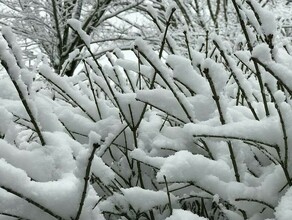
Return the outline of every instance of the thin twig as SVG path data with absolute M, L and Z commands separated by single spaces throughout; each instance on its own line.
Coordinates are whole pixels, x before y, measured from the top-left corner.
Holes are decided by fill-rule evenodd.
M 17 215 L 6 213 L 0 213 L 0 215 L 11 217 L 15 218 L 19 220 L 30 220 L 30 219 L 22 217 L 21 217 Z
M 265 205 L 266 206 L 273 210 L 275 210 L 275 208 L 271 205 L 263 201 L 255 199 L 247 198 L 236 198 L 235 201 L 243 201 L 254 202 Z
M 46 144 L 43 136 L 41 132 L 40 128 L 34 115 L 33 114 L 31 109 L 25 97 L 25 96 L 21 90 L 19 85 L 18 85 L 17 81 L 12 78 L 11 75 L 9 68 L 9 66 L 7 62 L 3 60 L 1 60 L 1 63 L 3 67 L 4 67 L 11 79 L 17 91 L 21 101 L 26 111 L 30 118 L 30 120 L 34 127 L 36 132 L 37 133 L 40 140 L 42 146 L 46 146 L 44 145 Z
M 163 177 L 164 177 L 166 187 L 168 199 L 170 212 L 170 215 L 172 215 L 173 211 L 172 205 L 171 201 L 170 194 L 167 181 L 165 174 Z
M 84 204 L 84 203 L 86 196 L 88 188 L 88 183 L 90 178 L 91 168 L 92 163 L 94 158 L 95 153 L 97 149 L 100 145 L 96 143 L 94 143 L 92 147 L 92 150 L 90 156 L 89 156 L 87 165 L 84 178 L 84 185 L 83 190 L 80 201 L 78 210 L 75 218 L 73 219 L 78 220 L 79 220 Z
M 161 46 L 159 53 L 159 58 L 163 57 L 162 56 L 162 52 L 163 54 L 164 47 L 166 40 L 167 32 L 170 25 L 170 23 L 172 16 L 176 9 L 174 8 L 172 8 L 171 14 L 170 14 L 168 19 L 166 23 L 166 27 L 164 31 L 164 34 Z
M 56 219 L 61 220 L 66 220 L 49 209 L 40 204 L 32 199 L 27 197 L 20 193 L 15 191 L 15 190 L 9 188 L 4 186 L 0 186 L 0 188 L 1 188 L 10 193 L 25 200 L 26 201 L 31 204 L 42 210 L 44 212 L 50 215 Z

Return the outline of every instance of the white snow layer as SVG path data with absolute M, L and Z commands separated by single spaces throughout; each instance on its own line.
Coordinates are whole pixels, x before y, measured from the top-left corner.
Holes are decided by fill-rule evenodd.
M 164 205 L 168 203 L 168 196 L 166 192 L 160 191 L 155 191 L 139 188 L 141 187 L 131 187 L 133 188 L 125 189 L 121 189 L 122 192 L 125 197 L 125 198 L 134 209 L 138 211 L 145 211 L 150 210 L 155 207 L 159 205 Z M 170 196 L 173 203 L 175 201 L 175 197 L 171 194 Z
M 158 173 L 157 176 L 158 181 L 164 181 L 163 176 L 166 176 L 168 181 L 172 182 L 175 181 L 182 182 L 195 181 L 199 181 L 203 180 L 209 176 L 214 176 L 218 177 L 221 181 L 229 182 L 232 175 L 230 167 L 223 161 L 218 160 L 218 161 L 211 160 L 201 155 L 194 155 L 187 151 L 179 151 L 172 156 L 168 157 Z
M 79 36 L 88 48 L 90 48 L 90 44 L 91 40 L 89 35 L 87 35 L 87 33 L 83 30 L 82 29 L 82 25 L 80 21 L 76 19 L 68 19 L 68 21 L 67 21 L 70 26 L 77 32 Z
M 276 208 L 275 216 L 277 220 L 290 220 L 292 216 L 292 188 L 290 187 L 283 197 L 281 199 L 277 207 Z
M 206 218 L 198 216 L 198 215 L 193 213 L 189 211 L 178 209 L 174 209 L 173 212 L 173 214 L 169 217 L 164 220 L 207 220 Z

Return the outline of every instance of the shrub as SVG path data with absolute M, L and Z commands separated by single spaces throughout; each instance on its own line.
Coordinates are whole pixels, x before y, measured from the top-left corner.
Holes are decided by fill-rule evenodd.
M 242 29 L 236 42 L 214 35 L 208 35 L 203 39 L 192 39 L 186 27 L 184 32 L 186 48 L 177 48 L 166 26 L 162 31 L 161 50 L 156 52 L 142 38 L 134 41 L 133 50 L 137 60 L 128 60 L 119 49 L 107 54 L 108 64 L 103 66 L 94 56 L 86 35 L 76 20 L 69 20 L 69 24 L 85 43 L 80 73 L 72 77 L 57 76 L 47 64 L 41 63 L 35 72 L 26 69 L 14 37 L 9 29 L 3 28 L 0 46 L 0 59 L 15 88 L 11 96 L 1 94 L 0 159 L 0 215 L 22 219 L 188 219 L 288 219 L 290 215 L 291 185 L 291 113 L 292 75 L 290 65 L 292 59 L 290 43 L 277 38 L 277 28 L 270 12 L 263 9 L 254 0 L 247 0 L 246 5 L 234 0 L 232 2 Z M 169 8 L 165 16 L 169 22 L 175 8 Z M 166 56 L 163 52 L 166 47 L 172 47 L 172 53 Z M 10 89 L 11 85 L 3 88 Z

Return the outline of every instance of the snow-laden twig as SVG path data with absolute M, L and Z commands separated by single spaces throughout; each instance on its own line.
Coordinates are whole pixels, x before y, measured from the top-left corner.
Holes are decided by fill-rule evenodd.
M 5 40 L 1 40 L 0 45 L 1 43 L 0 53 L 0 57 L 2 66 L 4 67 L 8 74 L 13 84 L 26 111 L 30 118 L 30 120 L 34 127 L 42 145 L 43 146 L 46 144 L 40 128 L 37 121 L 36 116 L 35 116 L 29 103 L 30 102 L 26 89 L 26 87 L 20 78 L 20 72 L 21 70 L 16 61 L 16 59 L 17 55 L 12 54 L 7 50 L 6 46 L 6 42 Z
M 281 159 L 281 165 L 285 174 L 287 181 L 289 186 L 292 186 L 292 183 L 288 168 L 289 149 L 287 132 L 286 125 L 286 121 L 283 116 L 283 112 L 281 110 L 279 105 L 280 105 L 279 101 L 277 100 L 269 87 L 267 83 L 266 85 L 267 91 L 268 91 L 274 104 L 276 109 L 279 116 L 281 126 L 283 134 L 284 148 L 284 159 L 283 159 L 281 154 L 279 156 Z M 281 153 L 283 152 L 279 152 Z
M 92 146 L 92 149 L 89 156 L 86 168 L 84 179 L 84 183 L 83 190 L 82 192 L 80 201 L 78 210 L 76 215 L 74 219 L 75 220 L 79 220 L 81 215 L 82 210 L 83 208 L 87 193 L 88 189 L 89 181 L 91 172 L 91 168 L 95 153 L 97 149 L 100 145 L 96 143 L 95 142 Z
M 74 91 L 66 82 L 59 80 L 62 78 L 58 76 L 51 72 L 48 72 L 49 67 L 46 65 L 42 65 L 39 70 L 39 74 L 42 76 L 62 93 L 62 95 L 69 97 L 69 99 L 85 113 L 92 121 L 97 121 L 91 115 L 88 111 L 88 106 L 82 106 L 83 101 L 80 100 L 82 100 L 81 96 L 76 96 L 76 92 L 75 94 Z
M 243 75 L 244 75 L 242 71 L 238 68 L 236 67 L 234 62 L 224 51 L 222 47 L 223 46 L 219 44 L 218 39 L 214 40 L 213 41 L 214 45 L 219 49 L 221 55 L 225 61 L 228 67 L 230 68 L 232 75 L 234 78 L 247 103 L 250 109 L 256 120 L 259 120 L 259 118 L 256 113 L 254 108 L 251 103 L 251 95 L 249 90 L 251 90 L 252 89 L 247 86 L 248 84 Z
M 166 28 L 165 26 L 164 34 L 162 40 L 163 38 L 161 45 L 161 47 L 159 53 L 159 58 L 163 57 L 162 56 L 163 50 L 164 52 L 164 47 L 166 40 L 167 32 L 170 25 L 170 21 L 172 17 L 172 16 L 176 9 L 174 8 L 172 8 L 171 11 L 171 13 L 167 19 L 168 19 L 166 23 Z
M 23 217 L 21 217 L 17 215 L 6 213 L 0 213 L 0 215 L 6 216 L 14 218 L 21 220 L 31 220 Z
M 170 193 L 167 181 L 165 174 L 163 177 L 164 177 L 166 187 L 168 198 L 170 211 L 170 215 L 172 215 L 173 211 L 171 200 L 170 195 Z
M 101 111 L 99 107 L 99 105 L 97 100 L 97 96 L 94 90 L 92 81 L 90 75 L 88 68 L 84 60 L 83 63 L 85 67 L 86 74 L 89 82 L 90 88 L 91 89 L 94 100 L 96 107 L 99 117 L 99 119 L 102 119 Z
M 27 197 L 20 193 L 14 190 L 9 188 L 9 187 L 4 186 L 0 186 L 0 188 L 1 188 L 10 193 L 16 196 L 21 198 L 31 204 L 48 214 L 55 218 L 56 219 L 61 220 L 65 220 L 64 218 L 58 215 L 51 210 L 40 204 L 32 199 Z

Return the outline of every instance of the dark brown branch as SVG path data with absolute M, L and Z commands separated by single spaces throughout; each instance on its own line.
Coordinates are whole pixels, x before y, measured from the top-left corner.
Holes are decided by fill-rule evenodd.
M 83 192 L 82 193 L 80 202 L 78 210 L 75 218 L 73 219 L 78 220 L 79 220 L 84 204 L 84 203 L 86 196 L 88 188 L 88 184 L 90 176 L 92 163 L 94 158 L 95 153 L 97 149 L 100 145 L 96 143 L 93 144 L 93 148 L 92 150 L 89 159 L 88 157 L 88 161 L 85 173 L 84 180 L 85 184 L 84 182 Z
M 46 213 L 50 215 L 56 219 L 61 220 L 65 220 L 65 219 L 55 213 L 42 205 L 35 201 L 30 198 L 27 197 L 18 192 L 14 191 L 14 190 L 4 186 L 0 186 L 0 188 L 1 188 L 10 193 L 16 196 L 21 198 L 31 204 L 35 206 L 40 209 Z
M 172 16 L 174 13 L 176 9 L 174 8 L 173 8 L 169 17 L 166 23 L 166 28 L 165 26 L 164 34 L 161 46 L 159 53 L 159 58 L 163 57 L 162 56 L 162 54 L 164 49 L 165 41 L 166 43 L 167 32 L 170 25 L 170 23 Z
M 275 208 L 271 205 L 263 201 L 255 199 L 247 198 L 236 198 L 235 201 L 241 201 L 254 202 L 265 205 L 266 206 L 273 210 L 275 210 Z
M 40 140 L 42 146 L 44 146 L 46 144 L 40 129 L 37 122 L 25 97 L 25 96 L 21 90 L 20 87 L 17 82 L 11 75 L 10 71 L 9 66 L 6 62 L 7 61 L 1 60 L 1 63 L 2 65 L 5 69 L 10 77 L 11 81 L 13 82 L 14 86 L 15 87 L 17 91 L 21 101 L 26 111 L 30 118 L 30 120 L 34 127 L 36 132 L 37 133 Z
M 54 82 L 53 81 L 49 79 L 40 72 L 38 73 L 42 76 L 49 82 L 58 89 L 64 94 L 70 98 L 74 104 L 80 108 L 91 120 L 95 122 L 96 121 L 82 106 L 72 97 L 67 93 L 66 92 L 66 91 Z
M 167 192 L 168 200 L 169 203 L 170 215 L 172 215 L 173 211 L 171 200 L 170 195 L 170 193 L 167 181 L 165 174 L 163 177 L 165 182 Z
M 15 218 L 19 220 L 31 220 L 23 217 L 21 217 L 17 215 L 6 213 L 0 213 L 0 215 L 11 217 Z

